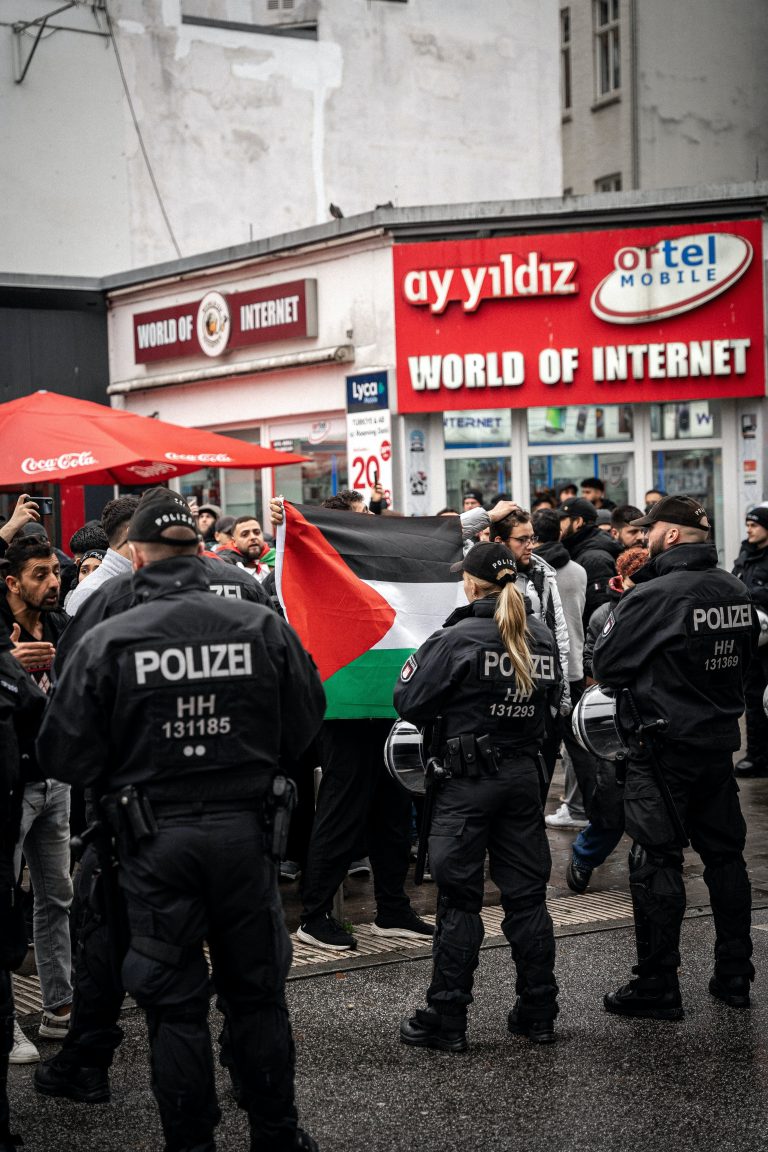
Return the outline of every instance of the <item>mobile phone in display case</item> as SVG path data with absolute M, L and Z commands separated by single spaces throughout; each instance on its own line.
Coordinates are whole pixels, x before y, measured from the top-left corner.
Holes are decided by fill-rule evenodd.
M 584 407 L 580 407 L 578 411 L 576 425 L 576 433 L 579 435 L 583 435 L 586 429 L 587 417 L 587 409 Z
M 618 423 L 618 433 L 625 435 L 633 435 L 633 413 L 631 405 L 624 404 L 619 406 Z
M 552 434 L 564 432 L 567 415 L 567 408 L 561 407 L 551 407 L 546 410 L 545 421 L 545 431 Z
M 595 407 L 596 428 L 595 433 L 596 438 L 601 439 L 605 437 L 604 407 Z

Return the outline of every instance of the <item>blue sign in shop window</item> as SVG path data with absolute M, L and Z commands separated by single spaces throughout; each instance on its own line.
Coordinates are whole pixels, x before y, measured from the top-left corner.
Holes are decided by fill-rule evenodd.
M 387 370 L 361 374 L 346 377 L 347 399 L 347 411 L 351 413 L 388 408 L 388 374 Z

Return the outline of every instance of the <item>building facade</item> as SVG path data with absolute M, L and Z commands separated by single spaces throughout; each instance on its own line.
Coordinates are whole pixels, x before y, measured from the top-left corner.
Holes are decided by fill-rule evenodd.
M 207 427 L 310 455 L 311 464 L 259 476 L 209 468 L 180 480 L 181 490 L 238 512 L 255 507 L 262 515 L 273 492 L 301 502 L 314 502 L 347 485 L 367 490 L 379 474 L 396 509 L 407 515 L 436 513 L 443 506 L 459 507 L 465 490 L 480 487 L 488 498 L 503 490 L 527 504 L 539 489 L 599 475 L 613 501 L 642 504 L 647 488 L 696 494 L 714 516 L 720 562 L 729 565 L 735 555 L 747 509 L 766 495 L 764 238 L 768 185 L 737 188 L 642 194 L 586 198 L 574 213 L 572 200 L 377 214 L 310 231 L 200 261 L 197 267 L 171 265 L 108 283 L 111 402 L 174 422 Z
M 216 250 L 330 221 L 335 211 L 351 217 L 382 205 L 422 205 L 559 195 L 562 186 L 557 71 L 557 0 L 500 0 L 474 7 L 470 20 L 465 0 L 127 0 L 85 0 L 66 9 L 47 0 L 0 0 L 0 210 L 4 224 L 0 270 L 9 273 L 97 276 Z
M 703 3 L 695 0 L 572 0 L 560 6 L 560 76 L 564 191 L 575 195 L 626 190 L 683 187 L 695 184 L 728 184 L 765 179 L 768 172 L 768 89 L 763 80 L 768 44 L 768 6 L 760 0 L 734 0 L 728 3 Z

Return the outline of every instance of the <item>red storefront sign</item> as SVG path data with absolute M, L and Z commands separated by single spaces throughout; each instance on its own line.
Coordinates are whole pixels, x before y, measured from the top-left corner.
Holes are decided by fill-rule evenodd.
M 213 290 L 198 301 L 133 315 L 134 354 L 136 364 L 201 355 L 216 357 L 227 351 L 248 346 L 298 338 L 311 338 L 317 336 L 317 296 L 315 280 L 302 280 L 226 295 Z
M 765 393 L 762 227 L 758 220 L 592 232 L 566 233 L 397 246 L 394 250 L 394 272 L 399 412 L 412 412 L 757 396 Z

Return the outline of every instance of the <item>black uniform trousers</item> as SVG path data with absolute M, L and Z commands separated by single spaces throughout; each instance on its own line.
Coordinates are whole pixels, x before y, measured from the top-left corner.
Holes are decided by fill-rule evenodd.
M 240 1104 L 248 1111 L 253 1152 L 281 1152 L 295 1146 L 297 1116 L 294 1100 L 294 1050 L 285 998 L 285 982 L 291 963 L 291 947 L 278 894 L 276 867 L 268 855 L 261 814 L 251 810 L 212 810 L 210 804 L 201 812 L 163 807 L 157 812 L 158 832 L 134 853 L 120 849 L 121 883 L 125 891 L 131 940 L 123 968 L 125 988 L 146 1011 L 151 1052 L 152 1086 L 158 1104 L 168 1152 L 206 1152 L 214 1148 L 213 1133 L 220 1116 L 215 1092 L 212 1049 L 207 1018 L 211 988 L 202 942 L 208 941 L 216 989 L 229 1023 L 232 1058 L 240 1089 Z
M 708 887 L 716 932 L 715 970 L 720 976 L 752 975 L 751 890 L 743 853 L 747 829 L 738 800 L 738 787 L 732 775 L 732 753 L 660 741 L 656 758 L 691 844 L 705 865 L 704 880 Z M 686 903 L 683 875 L 683 848 L 648 762 L 630 759 L 624 793 L 626 832 L 636 841 L 630 856 L 630 884 L 635 915 L 639 965 L 638 976 L 673 974 L 680 964 L 679 939 Z
M 366 847 L 371 863 L 378 916 L 395 916 L 410 906 L 404 887 L 410 861 L 411 801 L 390 777 L 384 764 L 384 746 L 392 726 L 391 720 L 330 720 L 323 723 L 317 740 L 323 773 L 302 888 L 303 906 L 302 921 L 330 912 L 336 891 L 345 878 L 348 866 L 362 847 Z
M 77 942 L 73 966 L 73 998 L 69 1030 L 56 1061 L 78 1067 L 110 1068 L 116 1049 L 124 1036 L 118 1022 L 125 993 L 120 968 L 127 945 L 127 928 L 125 924 L 109 924 L 99 857 L 95 845 L 89 844 L 84 850 L 75 880 L 73 937 Z M 125 922 L 125 909 L 122 894 L 117 891 L 113 913 Z
M 546 906 L 546 887 L 551 869 L 551 858 L 543 820 L 539 771 L 533 758 L 504 759 L 496 775 L 451 778 L 438 785 L 429 843 L 430 870 L 438 888 L 436 931 L 433 943 L 433 975 L 427 994 L 427 1003 L 443 1015 L 464 1017 L 472 998 L 473 977 L 484 932 L 480 913 L 483 903 L 485 854 L 489 853 L 491 877 L 500 890 L 504 917 L 502 928 L 511 948 L 517 971 L 516 991 L 527 1019 L 552 1019 L 556 1014 L 557 986 L 554 975 L 555 947 L 552 921 Z

